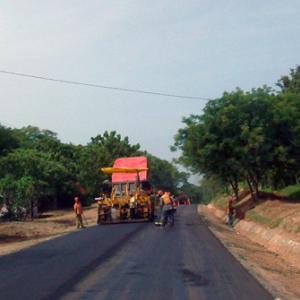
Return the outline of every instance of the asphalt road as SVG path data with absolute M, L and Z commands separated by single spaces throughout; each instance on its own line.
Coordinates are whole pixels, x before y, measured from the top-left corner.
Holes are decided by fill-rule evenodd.
M 273 299 L 271 295 L 245 270 L 214 236 L 197 214 L 195 206 L 181 207 L 177 213 L 175 226 L 171 228 L 160 228 L 148 223 L 138 224 L 125 224 L 98 226 L 76 232 L 41 244 L 23 251 L 10 255 L 0 258 L 0 299 L 73 299 L 113 299 L 143 300 L 192 299 L 230 299 Z

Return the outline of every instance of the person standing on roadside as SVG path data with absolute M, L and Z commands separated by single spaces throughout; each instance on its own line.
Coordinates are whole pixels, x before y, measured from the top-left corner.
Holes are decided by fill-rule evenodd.
M 227 221 L 228 225 L 233 226 L 233 220 L 234 210 L 233 203 L 233 199 L 230 195 L 230 197 L 228 197 L 227 202 Z
M 83 225 L 82 216 L 83 212 L 82 205 L 79 199 L 80 198 L 76 196 L 74 199 L 74 206 L 73 206 L 76 218 L 76 225 L 78 229 L 80 228 L 84 228 L 85 226 Z

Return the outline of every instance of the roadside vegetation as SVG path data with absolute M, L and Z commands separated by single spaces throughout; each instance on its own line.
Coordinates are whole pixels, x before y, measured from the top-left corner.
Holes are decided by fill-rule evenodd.
M 276 84 L 278 90 L 265 86 L 246 91 L 238 88 L 231 92 L 224 92 L 221 98 L 208 101 L 201 115 L 191 115 L 183 119 L 184 127 L 177 132 L 173 149 L 182 151 L 178 161 L 193 172 L 203 175 L 202 186 L 204 199 L 211 200 L 223 192 L 232 193 L 237 198 L 242 187 L 250 190 L 253 200 L 258 197 L 261 190 L 280 191 L 285 195 L 295 199 L 300 199 L 300 69 L 300 65 L 290 71 L 289 75 L 281 77 Z
M 279 191 L 280 194 L 294 200 L 300 199 L 300 184 L 294 184 L 296 185 L 291 185 L 284 188 Z
M 0 126 L 0 210 L 3 205 L 6 209 L 5 216 L 10 219 L 22 220 L 29 215 L 33 218 L 36 210 L 41 211 L 72 206 L 74 194 L 80 195 L 85 205 L 91 204 L 95 196 L 99 196 L 101 182 L 109 178 L 104 174 L 100 172 L 100 167 L 111 166 L 116 158 L 143 155 L 148 156 L 150 168 L 149 180 L 154 186 L 166 188 L 175 193 L 182 189 L 186 192 L 197 195 L 197 187 L 189 183 L 187 173 L 178 171 L 174 164 L 141 150 L 139 144 L 130 144 L 128 137 L 123 138 L 115 132 L 105 132 L 92 138 L 87 145 L 78 145 L 63 143 L 59 140 L 56 133 L 31 126 L 17 129 Z

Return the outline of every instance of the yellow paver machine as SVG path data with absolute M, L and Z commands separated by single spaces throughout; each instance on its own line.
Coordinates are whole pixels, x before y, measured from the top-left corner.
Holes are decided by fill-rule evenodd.
M 154 201 L 151 196 L 152 192 L 152 188 L 148 180 L 148 172 L 147 157 L 134 157 L 118 158 L 114 163 L 113 167 L 101 168 L 101 171 L 107 174 L 112 174 L 111 183 L 107 183 L 110 187 L 101 190 L 103 191 L 100 197 L 95 199 L 98 203 L 98 218 L 97 223 L 101 224 L 122 223 L 148 221 L 152 221 L 154 217 Z

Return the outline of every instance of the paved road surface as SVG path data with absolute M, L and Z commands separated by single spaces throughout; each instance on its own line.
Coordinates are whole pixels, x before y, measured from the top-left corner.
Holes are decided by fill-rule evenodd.
M 106 299 L 150 300 L 185 299 L 227 299 L 272 299 L 271 295 L 235 260 L 212 234 L 197 214 L 195 206 L 180 207 L 177 214 L 175 228 L 160 228 L 148 223 L 101 226 L 82 230 L 41 244 L 35 247 L 4 257 L 0 258 L 0 299 Z

